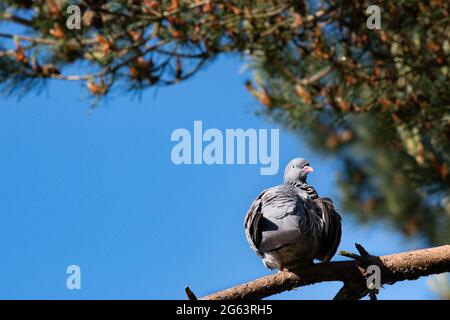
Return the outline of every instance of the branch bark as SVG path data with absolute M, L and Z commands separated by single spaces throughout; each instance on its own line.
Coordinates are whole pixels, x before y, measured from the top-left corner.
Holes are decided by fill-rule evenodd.
M 365 283 L 366 279 L 365 268 L 360 261 L 354 260 L 349 261 L 320 263 L 291 272 L 285 271 L 263 277 L 238 286 L 205 296 L 201 300 L 245 300 L 259 299 L 290 290 L 299 287 L 313 284 L 325 281 L 340 281 L 346 283 Z M 398 281 L 409 280 L 414 280 L 420 277 L 446 272 L 450 272 L 450 245 L 443 246 L 388 255 L 379 257 L 371 256 L 366 259 L 366 263 L 379 266 L 381 273 L 381 284 L 393 284 Z

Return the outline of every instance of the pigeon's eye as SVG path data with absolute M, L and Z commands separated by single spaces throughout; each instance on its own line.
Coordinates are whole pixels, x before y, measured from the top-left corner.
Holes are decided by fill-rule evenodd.
M 292 165 L 292 168 L 295 168 L 295 165 Z

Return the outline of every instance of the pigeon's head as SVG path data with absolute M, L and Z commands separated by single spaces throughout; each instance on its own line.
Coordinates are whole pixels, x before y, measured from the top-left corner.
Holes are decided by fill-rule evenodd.
M 310 166 L 308 161 L 302 158 L 295 158 L 288 163 L 285 169 L 284 176 L 284 182 L 286 183 L 290 181 L 295 181 L 306 182 L 307 175 L 312 172 L 313 172 L 313 168 Z

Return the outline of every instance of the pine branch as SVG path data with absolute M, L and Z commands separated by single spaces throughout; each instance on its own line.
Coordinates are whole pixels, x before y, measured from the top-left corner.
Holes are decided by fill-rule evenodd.
M 238 300 L 259 299 L 300 287 L 326 281 L 340 281 L 346 283 L 366 283 L 365 267 L 363 269 L 358 261 L 352 260 L 353 261 L 332 262 L 316 264 L 309 267 L 302 268 L 294 272 L 280 272 L 276 274 L 267 276 L 203 297 L 202 300 Z M 418 250 L 377 257 L 370 256 L 370 264 L 379 266 L 381 273 L 381 284 L 393 284 L 399 281 L 408 280 L 414 280 L 420 277 L 447 272 L 450 272 L 450 244 L 438 247 Z

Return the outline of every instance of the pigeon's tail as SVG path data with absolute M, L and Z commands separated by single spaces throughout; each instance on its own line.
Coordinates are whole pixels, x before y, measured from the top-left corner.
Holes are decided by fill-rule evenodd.
M 334 300 L 358 300 L 362 298 L 367 295 L 369 291 L 367 287 L 363 285 L 349 284 L 344 284 L 343 286 L 338 292 L 333 299 Z

